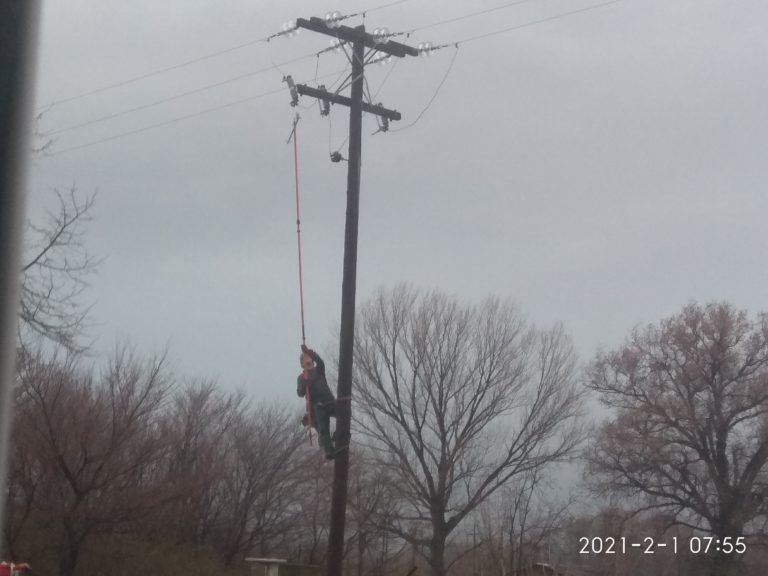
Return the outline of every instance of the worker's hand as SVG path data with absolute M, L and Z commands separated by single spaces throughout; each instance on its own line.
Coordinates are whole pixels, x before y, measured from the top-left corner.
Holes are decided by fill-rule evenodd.
M 304 414 L 301 420 L 301 424 L 305 427 L 309 425 L 309 418 L 307 414 Z
M 308 354 L 310 350 L 305 344 L 302 344 L 301 347 L 302 352 L 306 354 Z

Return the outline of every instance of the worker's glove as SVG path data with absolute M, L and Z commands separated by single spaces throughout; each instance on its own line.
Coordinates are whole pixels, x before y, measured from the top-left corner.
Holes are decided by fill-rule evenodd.
M 308 354 L 310 353 L 310 349 L 304 344 L 302 344 L 301 347 L 302 352 L 306 354 Z
M 301 420 L 301 422 L 302 426 L 306 427 L 309 426 L 309 418 L 308 414 L 304 414 Z

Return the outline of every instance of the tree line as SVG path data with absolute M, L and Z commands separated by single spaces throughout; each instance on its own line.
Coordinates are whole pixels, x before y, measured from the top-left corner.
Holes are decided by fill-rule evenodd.
M 405 575 L 415 566 L 421 573 L 514 575 L 547 574 L 722 576 L 765 573 L 768 537 L 768 315 L 751 316 L 725 302 L 686 305 L 679 313 L 631 332 L 622 344 L 581 363 L 565 328 L 534 326 L 514 304 L 494 297 L 471 305 L 438 291 L 424 291 L 403 285 L 378 291 L 358 308 L 353 379 L 353 426 L 345 573 L 357 576 Z M 125 343 L 97 362 L 82 351 L 88 306 L 76 301 L 94 264 L 79 240 L 93 202 L 61 195 L 60 210 L 39 232 L 24 269 L 11 455 L 3 541 L 4 555 L 30 562 L 39 573 L 64 576 L 137 572 L 245 574 L 245 557 L 269 556 L 322 566 L 327 536 L 332 469 L 308 442 L 299 409 L 225 390 L 207 379 L 180 379 L 169 369 L 164 354 L 143 358 Z M 608 553 L 607 547 L 648 540 L 659 543 L 681 542 L 681 551 Z M 738 554 L 718 544 L 694 552 L 693 543 L 743 543 Z M 600 418 L 593 417 L 595 400 L 605 406 Z

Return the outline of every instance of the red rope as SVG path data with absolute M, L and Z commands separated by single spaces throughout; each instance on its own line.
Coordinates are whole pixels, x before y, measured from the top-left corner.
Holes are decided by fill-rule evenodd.
M 300 220 L 299 185 L 298 162 L 297 127 L 299 118 L 298 114 L 294 121 L 293 133 L 294 153 L 295 196 L 296 200 L 296 217 L 297 231 L 298 253 L 298 265 L 299 279 L 300 299 L 302 343 L 306 344 L 304 309 L 303 276 L 302 271 L 302 254 L 301 243 Z
M 303 346 L 306 344 L 303 285 L 302 258 L 300 219 L 299 182 L 298 161 L 297 125 L 299 120 L 298 113 L 294 120 L 292 135 L 294 147 L 294 168 L 296 211 L 297 238 L 298 250 L 298 267 L 300 299 L 302 341 Z M 305 380 L 305 391 L 307 418 L 310 445 L 312 445 L 312 422 L 311 399 L 310 388 L 308 379 L 309 375 L 305 369 L 303 376 Z

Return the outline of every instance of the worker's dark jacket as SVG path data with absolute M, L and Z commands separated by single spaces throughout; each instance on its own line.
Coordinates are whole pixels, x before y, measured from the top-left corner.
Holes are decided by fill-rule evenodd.
M 319 355 L 311 350 L 309 354 L 315 362 L 315 367 L 309 371 L 307 380 L 304 377 L 304 373 L 300 374 L 297 379 L 297 395 L 304 398 L 307 384 L 309 384 L 310 397 L 313 404 L 324 405 L 328 407 L 333 408 L 335 404 L 335 399 L 328 385 L 325 374 L 325 364 Z

